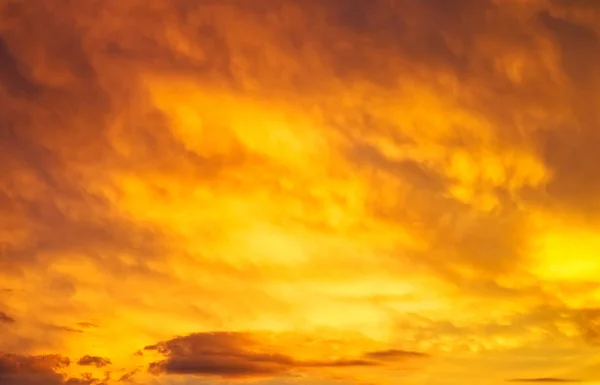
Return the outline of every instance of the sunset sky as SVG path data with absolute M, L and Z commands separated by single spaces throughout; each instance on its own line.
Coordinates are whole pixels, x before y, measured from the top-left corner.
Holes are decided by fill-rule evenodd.
M 600 384 L 600 0 L 0 0 L 0 385 L 295 385 L 495 385 L 511 383 L 565 383 Z

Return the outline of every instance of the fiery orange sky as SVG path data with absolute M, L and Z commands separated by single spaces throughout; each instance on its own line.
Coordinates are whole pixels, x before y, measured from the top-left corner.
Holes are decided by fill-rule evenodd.
M 0 385 L 216 385 L 221 384 L 398 385 L 441 385 L 575 382 L 600 385 L 600 0 L 0 0 Z

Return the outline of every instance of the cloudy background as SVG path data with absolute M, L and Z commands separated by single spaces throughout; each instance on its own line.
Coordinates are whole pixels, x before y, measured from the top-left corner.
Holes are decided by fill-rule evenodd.
M 0 0 L 0 382 L 4 385 L 74 385 L 359 384 L 480 384 L 574 382 L 600 385 L 600 23 L 600 3 L 588 0 Z

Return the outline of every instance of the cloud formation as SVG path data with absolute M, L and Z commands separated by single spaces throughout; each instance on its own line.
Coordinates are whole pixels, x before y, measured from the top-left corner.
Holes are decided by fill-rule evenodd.
M 110 360 L 106 358 L 95 356 L 86 355 L 82 357 L 77 361 L 78 366 L 79 365 L 84 366 L 88 366 L 92 365 L 98 368 L 100 368 L 111 364 Z
M 274 0 L 39 1 L 9 0 L 0 2 L 0 311 L 3 380 L 12 385 L 102 383 L 125 381 L 177 383 L 190 375 L 232 379 L 271 379 L 299 374 L 304 382 L 318 384 L 348 372 L 342 381 L 396 385 L 393 369 L 401 368 L 405 384 L 505 383 L 507 377 L 536 383 L 569 378 L 600 382 L 599 328 L 600 176 L 597 172 L 600 141 L 600 4 L 583 0 L 334 0 L 330 1 Z M 537 378 L 534 374 L 555 372 L 555 377 Z M 79 365 L 66 365 L 63 356 L 76 360 Z
M 63 357 L 59 355 L 52 355 L 30 356 L 7 354 L 0 354 L 0 382 L 4 385 L 105 385 L 105 383 L 88 375 L 81 378 L 68 377 L 61 371 L 70 365 L 70 361 L 67 357 Z
M 392 360 L 412 358 L 427 357 L 427 354 L 421 352 L 407 351 L 395 349 L 391 349 L 387 350 L 374 351 L 365 353 L 365 357 L 368 357 L 373 359 L 384 360 Z
M 164 360 L 150 363 L 148 370 L 153 374 L 188 374 L 202 376 L 215 376 L 234 379 L 256 377 L 271 377 L 285 375 L 289 375 L 293 372 L 316 368 L 334 368 L 371 367 L 384 365 L 388 360 L 397 361 L 427 357 L 423 353 L 392 350 L 367 352 L 357 357 L 337 357 L 324 360 L 304 359 L 295 359 L 291 355 L 280 353 L 266 345 L 261 346 L 260 334 L 227 332 L 213 332 L 211 333 L 197 333 L 182 337 L 178 337 L 158 344 L 145 347 L 145 351 L 156 351 L 165 356 Z
M 0 322 L 5 323 L 13 323 L 15 322 L 14 318 L 10 317 L 9 315 L 4 312 L 0 311 Z

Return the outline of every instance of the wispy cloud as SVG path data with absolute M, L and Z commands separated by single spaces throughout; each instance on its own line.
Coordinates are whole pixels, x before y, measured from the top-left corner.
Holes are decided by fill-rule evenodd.
M 77 365 L 88 366 L 92 365 L 98 368 L 100 368 L 111 364 L 111 361 L 107 358 L 106 358 L 95 356 L 86 355 L 82 357 L 77 361 Z
M 14 318 L 10 317 L 9 315 L 4 312 L 0 311 L 0 322 L 5 323 L 13 323 L 15 322 Z

